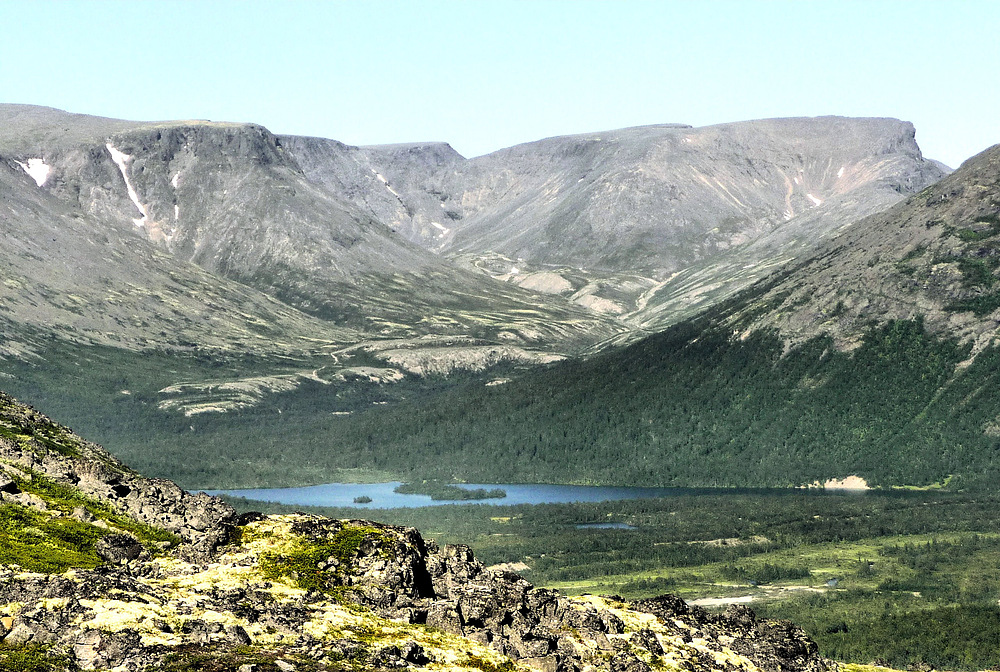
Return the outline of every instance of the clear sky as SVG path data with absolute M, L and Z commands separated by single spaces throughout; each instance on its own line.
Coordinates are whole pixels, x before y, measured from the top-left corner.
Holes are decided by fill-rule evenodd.
M 766 117 L 826 115 L 889 116 L 913 121 L 924 154 L 953 166 L 1000 140 L 1000 0 L 728 1 L 488 1 L 288 1 L 148 0 L 56 1 L 0 0 L 0 102 L 41 104 L 82 113 L 141 120 L 195 118 L 259 122 L 275 132 L 331 137 L 354 145 L 444 139 L 468 157 L 548 136 L 667 122 L 701 125 Z

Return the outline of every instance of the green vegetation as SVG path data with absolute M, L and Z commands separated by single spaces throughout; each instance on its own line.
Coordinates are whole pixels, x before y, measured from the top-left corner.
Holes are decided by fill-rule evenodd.
M 996 279 L 993 275 L 993 265 L 981 260 L 975 259 L 970 259 L 963 257 L 958 260 L 958 267 L 963 275 L 963 285 L 967 287 L 981 287 L 988 288 L 992 287 Z
M 180 412 L 161 410 L 160 403 L 176 397 L 159 391 L 179 383 L 224 382 L 254 377 L 311 373 L 331 364 L 330 356 L 305 356 L 299 359 L 263 358 L 248 354 L 195 351 L 189 353 L 131 352 L 105 347 L 87 347 L 55 342 L 46 348 L 44 360 L 0 360 L 0 387 L 107 448 L 141 474 L 171 478 L 187 488 L 297 485 L 343 479 L 361 482 L 394 481 L 398 473 L 336 462 L 335 437 L 351 416 L 331 413 L 360 413 L 438 394 L 442 390 L 471 383 L 476 377 L 457 374 L 445 379 L 408 377 L 396 384 L 380 384 L 361 379 L 346 383 L 325 384 L 305 378 L 295 391 L 268 395 L 259 406 L 223 413 L 204 413 L 187 417 Z M 384 366 L 380 361 L 361 351 L 350 358 L 351 366 Z M 510 372 L 500 367 L 496 375 Z
M 809 566 L 785 566 L 768 562 L 761 563 L 729 565 L 723 568 L 722 573 L 726 579 L 744 584 L 759 585 L 768 584 L 791 579 L 805 579 L 811 577 Z
M 781 606 L 767 605 L 757 610 L 762 615 L 794 619 L 820 642 L 823 654 L 838 660 L 863 661 L 879 661 L 886 666 L 901 669 L 914 669 L 926 665 L 934 669 L 957 670 L 978 670 L 996 668 L 1000 645 L 1000 610 L 994 605 L 945 605 L 928 608 L 914 608 L 898 596 L 865 593 L 856 595 L 815 596 L 793 601 Z
M 31 643 L 21 644 L 9 644 L 5 642 L 0 642 L 0 668 L 6 672 L 71 672 L 78 668 L 68 655 L 56 655 L 51 652 L 49 646 Z
M 82 568 L 93 568 L 103 563 L 94 550 L 95 542 L 106 534 L 107 530 L 91 524 L 67 518 L 56 518 L 18 504 L 2 503 L 0 507 L 0 564 L 15 564 L 29 571 L 48 573 L 59 573 L 73 567 Z
M 1000 308 L 1000 291 L 996 291 L 990 293 L 982 294 L 950 303 L 945 308 L 950 311 L 957 312 L 971 311 L 977 316 L 988 315 L 998 308 Z
M 418 494 L 429 495 L 434 501 L 463 501 L 506 498 L 507 492 L 500 488 L 481 488 L 467 489 L 435 480 L 400 484 L 393 491 L 400 494 Z
M 281 655 L 280 652 L 260 650 L 254 647 L 242 646 L 237 647 L 213 645 L 190 645 L 181 647 L 169 654 L 163 664 L 148 669 L 144 672 L 237 672 L 242 666 L 250 666 L 257 672 L 281 672 L 282 668 L 274 662 L 279 659 L 294 663 L 295 669 L 304 672 L 333 672 L 337 670 L 352 670 L 357 669 L 346 662 L 341 666 L 319 665 L 309 658 L 292 655 Z
M 483 482 L 559 482 L 704 486 L 727 485 L 788 486 L 855 472 L 875 484 L 926 484 L 954 473 L 968 481 L 998 468 L 993 462 L 993 439 L 983 434 L 982 424 L 995 415 L 986 402 L 988 385 L 999 373 L 985 363 L 959 371 L 955 368 L 968 352 L 952 341 L 929 337 L 919 321 L 902 321 L 870 331 L 862 347 L 850 354 L 837 352 L 828 338 L 816 338 L 785 353 L 780 339 L 762 332 L 733 343 L 728 334 L 697 323 L 684 323 L 623 350 L 586 361 L 567 362 L 498 387 L 466 386 L 420 404 L 406 404 L 378 415 L 363 414 L 340 427 L 338 458 L 356 466 L 403 471 L 417 468 L 441 478 Z
M 964 242 L 977 242 L 992 239 L 1000 234 L 1000 220 L 997 216 L 981 217 L 970 226 L 966 228 L 948 227 L 945 230 L 945 235 L 954 235 Z
M 30 469 L 22 468 L 29 478 L 11 475 L 19 490 L 35 495 L 44 500 L 49 509 L 68 515 L 78 508 L 83 508 L 94 518 L 105 522 L 120 531 L 130 533 L 146 545 L 152 551 L 158 550 L 160 542 L 164 542 L 172 547 L 180 543 L 180 539 L 173 533 L 139 522 L 120 513 L 109 504 L 100 501 L 84 494 L 76 488 L 55 481 L 40 473 Z
M 1000 494 L 951 492 L 939 489 L 870 492 L 860 494 L 790 490 L 729 491 L 705 490 L 663 499 L 531 506 L 452 506 L 368 511 L 364 514 L 389 523 L 414 526 L 441 543 L 469 543 L 484 563 L 523 563 L 529 568 L 520 572 L 534 583 L 573 593 L 618 594 L 630 599 L 672 591 L 688 599 L 755 596 L 752 607 L 760 616 L 789 619 L 805 627 L 827 657 L 865 665 L 877 659 L 901 670 L 924 662 L 940 669 L 975 670 L 1000 666 L 1000 647 L 993 643 L 1000 614 Z M 577 529 L 576 525 L 601 521 L 631 523 L 637 530 Z M 298 508 L 232 499 L 238 508 L 278 512 Z M 315 510 L 334 517 L 354 517 L 356 509 Z
M 498 664 L 492 662 L 476 656 L 468 656 L 460 662 L 464 667 L 468 667 L 486 672 L 513 672 L 517 669 L 512 662 L 508 661 Z
M 111 530 L 130 533 L 138 539 L 153 553 L 161 552 L 160 544 L 175 546 L 181 541 L 175 534 L 141 523 L 121 514 L 109 505 L 87 496 L 73 487 L 56 482 L 40 473 L 23 467 L 5 472 L 20 491 L 41 499 L 48 510 L 42 511 L 17 503 L 9 502 L 0 503 L 0 564 L 15 564 L 27 570 L 46 573 L 59 573 L 71 568 L 93 568 L 103 563 L 95 550 L 95 543 Z M 103 527 L 72 516 L 76 511 L 85 511 L 93 521 L 106 523 Z
M 308 541 L 302 537 L 296 537 L 296 546 L 283 552 L 271 552 L 262 554 L 259 560 L 259 569 L 265 577 L 274 580 L 287 580 L 301 589 L 336 594 L 342 576 L 352 565 L 362 544 L 368 539 L 381 546 L 388 553 L 386 536 L 381 530 L 366 526 L 346 525 L 324 540 L 317 542 Z
M 966 228 L 947 227 L 943 235 L 956 237 L 968 244 L 960 256 L 937 258 L 934 263 L 956 262 L 961 273 L 963 286 L 969 289 L 977 290 L 981 293 L 953 301 L 945 306 L 946 310 L 957 312 L 969 311 L 980 317 L 988 314 L 1000 307 L 1000 291 L 988 292 L 997 283 L 997 278 L 994 274 L 1000 263 L 1000 219 L 994 217 L 982 217 Z

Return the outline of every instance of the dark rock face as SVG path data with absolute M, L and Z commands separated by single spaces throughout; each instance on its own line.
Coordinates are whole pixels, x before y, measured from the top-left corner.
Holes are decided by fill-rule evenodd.
M 655 598 L 633 602 L 630 606 L 635 610 L 653 614 L 661 621 L 674 623 L 678 621 L 695 624 L 716 641 L 725 638 L 731 650 L 748 658 L 761 669 L 786 671 L 799 670 L 821 671 L 830 668 L 829 664 L 818 657 L 818 647 L 802 630 L 790 622 L 773 620 L 759 621 L 751 609 L 742 605 L 732 605 L 721 615 L 713 616 L 699 607 L 691 607 L 675 595 L 663 595 Z
M 130 535 L 120 534 L 110 534 L 100 538 L 95 547 L 96 552 L 104 561 L 114 564 L 124 564 L 141 558 L 147 559 L 149 554 L 139 541 Z

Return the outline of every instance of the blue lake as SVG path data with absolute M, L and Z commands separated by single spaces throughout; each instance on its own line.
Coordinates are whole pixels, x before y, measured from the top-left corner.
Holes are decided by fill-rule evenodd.
M 501 506 L 523 504 L 565 503 L 644 499 L 703 493 L 708 491 L 683 488 L 663 488 L 529 484 L 463 484 L 458 486 L 467 489 L 503 489 L 508 495 L 504 498 L 457 501 L 432 500 L 429 495 L 401 494 L 393 492 L 400 482 L 371 484 L 335 483 L 313 486 L 289 488 L 231 490 L 210 490 L 208 494 L 222 494 L 256 500 L 303 506 L 349 507 L 362 509 L 407 508 L 460 504 L 467 505 L 472 504 Z M 354 503 L 355 498 L 370 497 L 371 503 Z

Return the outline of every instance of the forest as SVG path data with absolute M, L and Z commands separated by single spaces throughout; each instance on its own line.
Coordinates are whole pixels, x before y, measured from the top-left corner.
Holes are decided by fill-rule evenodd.
M 158 390 L 181 379 L 224 379 L 318 366 L 320 359 L 280 363 L 204 353 L 182 355 L 55 347 L 44 362 L 2 362 L 5 389 L 104 445 L 143 473 L 171 478 L 192 489 L 297 485 L 360 479 L 490 483 L 537 482 L 615 485 L 785 487 L 856 474 L 875 486 L 926 485 L 952 477 L 951 488 L 991 487 L 1000 473 L 1000 446 L 994 390 L 1000 385 L 1000 348 L 986 348 L 969 365 L 967 348 L 927 333 L 919 319 L 872 326 L 860 347 L 847 354 L 834 349 L 829 337 L 816 338 L 787 350 L 777 335 L 759 332 L 739 341 L 704 318 L 681 324 L 630 346 L 586 360 L 569 360 L 540 371 L 498 370 L 513 379 L 505 385 L 486 386 L 476 374 L 406 379 L 396 384 L 323 385 L 307 380 L 295 390 L 270 396 L 254 407 L 190 417 L 160 410 Z

